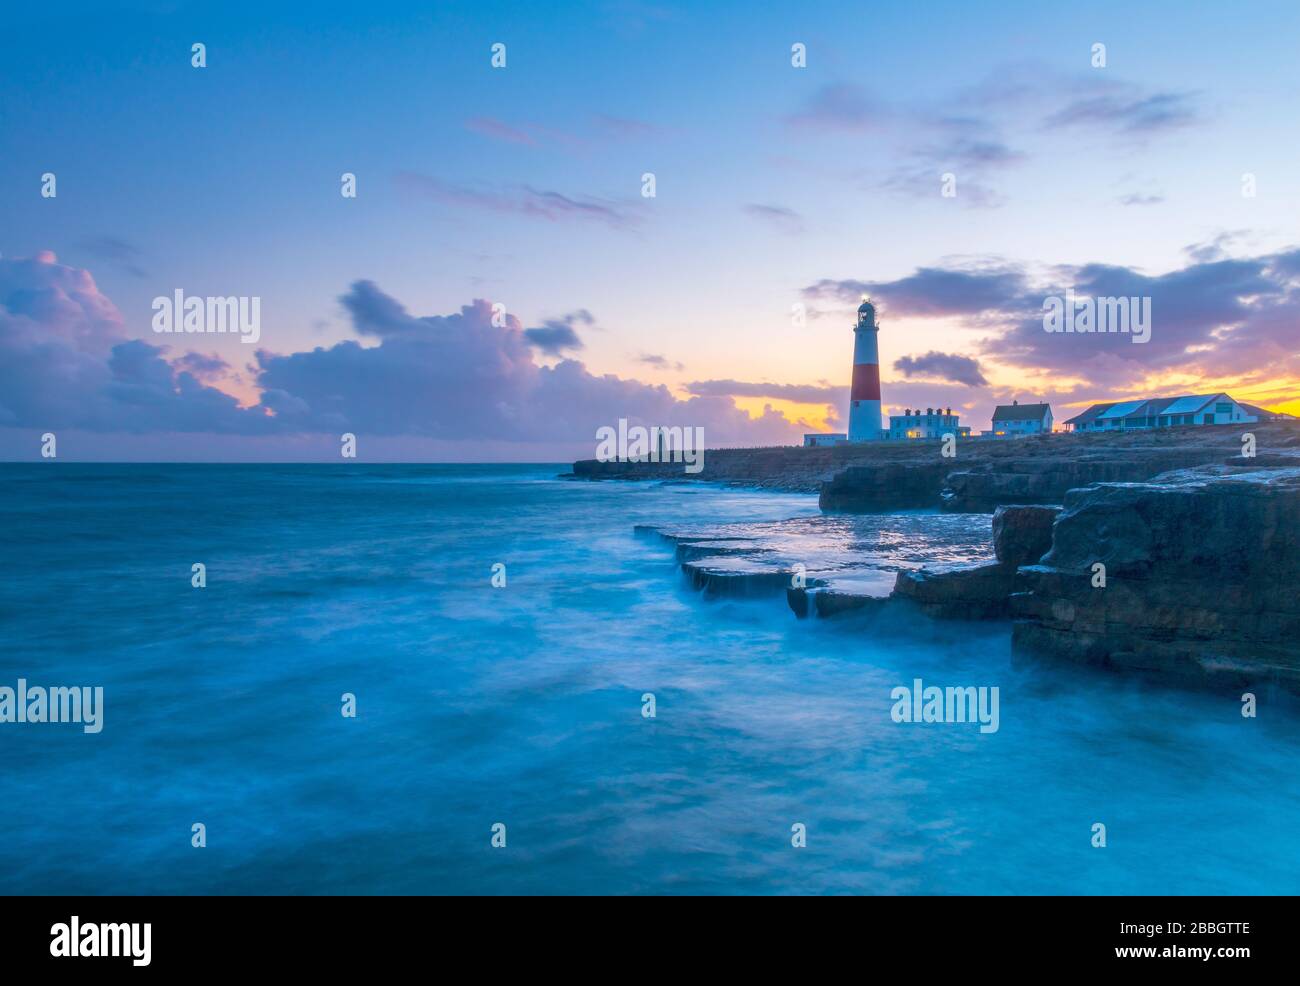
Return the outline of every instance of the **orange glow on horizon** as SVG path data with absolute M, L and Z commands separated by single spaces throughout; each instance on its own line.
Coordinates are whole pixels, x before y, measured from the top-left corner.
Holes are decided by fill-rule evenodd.
M 766 407 L 783 414 L 790 420 L 812 432 L 823 432 L 836 430 L 830 419 L 830 408 L 824 404 L 811 404 L 767 397 L 737 397 L 731 399 L 752 418 L 758 418 L 762 416 Z M 847 424 L 840 424 L 838 430 L 845 430 Z

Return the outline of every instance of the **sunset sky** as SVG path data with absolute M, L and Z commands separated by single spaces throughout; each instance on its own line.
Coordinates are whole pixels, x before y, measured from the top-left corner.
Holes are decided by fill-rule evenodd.
M 1241 400 L 1300 413 L 1300 133 L 1296 3 L 949 3 L 681 4 L 633 1 L 586 4 L 461 3 L 292 5 L 164 2 L 16 7 L 0 40 L 0 457 L 37 458 L 41 432 L 58 432 L 61 458 L 291 459 L 336 457 L 340 432 L 357 433 L 362 458 L 553 461 L 593 455 L 595 430 L 621 418 L 704 427 L 709 445 L 794 443 L 803 431 L 845 426 L 854 309 L 865 292 L 878 304 L 884 411 L 951 405 L 977 433 L 1000 401 L 1050 399 L 1059 422 L 1096 400 L 1226 390 Z M 1042 299 L 1065 292 L 1152 297 L 1153 340 L 1046 334 Z M 262 333 L 256 347 L 229 336 L 154 334 L 151 301 L 180 289 L 188 295 L 261 297 Z M 339 194 L 342 173 L 356 174 L 356 199 Z M 191 66 L 193 43 L 206 44 L 207 68 Z M 57 175 L 57 197 L 41 196 L 43 174 Z M 792 44 L 806 45 L 807 67 L 791 66 Z M 942 174 L 956 176 L 956 197 L 940 195 Z M 506 44 L 506 67 L 491 67 L 496 42 Z M 1105 68 L 1093 68 L 1093 44 L 1105 44 Z M 644 173 L 655 175 L 655 197 L 642 196 Z

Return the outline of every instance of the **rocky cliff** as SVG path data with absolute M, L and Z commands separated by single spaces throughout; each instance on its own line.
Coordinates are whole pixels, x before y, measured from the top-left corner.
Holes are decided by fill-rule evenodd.
M 957 442 L 954 457 L 945 457 L 939 440 L 890 441 L 822 448 L 783 447 L 705 450 L 701 472 L 689 475 L 680 463 L 578 461 L 573 465 L 572 478 L 714 482 L 799 492 L 819 492 L 821 508 L 829 512 L 873 512 L 941 507 L 952 512 L 989 512 L 1005 504 L 1061 504 L 1068 490 L 1098 482 L 1140 482 L 1166 471 L 1241 459 L 1242 437 L 1247 431 L 1256 436 L 1258 456 L 1254 461 L 1263 464 L 1300 446 L 1300 421 L 1236 426 L 1206 426 L 1095 434 L 1056 434 L 1012 440 L 970 439 Z
M 954 565 L 898 572 L 891 599 L 912 601 L 928 615 L 941 618 L 980 619 L 1006 618 L 1010 613 L 1009 597 L 1014 590 L 1018 566 L 1038 562 L 1052 545 L 1053 524 L 1061 508 L 1051 506 L 1016 505 L 999 507 L 993 516 L 992 529 L 996 562 L 977 565 Z
M 861 445 L 828 448 L 779 447 L 722 449 L 709 449 L 704 452 L 701 472 L 686 474 L 683 463 L 581 460 L 573 464 L 571 478 L 590 480 L 644 480 L 722 483 L 793 492 L 816 493 L 823 482 L 853 463 L 871 460 L 875 449 Z
M 1291 462 L 1287 453 L 1300 444 L 1300 423 L 1236 426 L 1194 427 L 1122 434 L 1056 435 L 1005 441 L 983 440 L 958 444 L 954 458 L 943 458 L 937 443 L 909 459 L 854 463 L 821 484 L 820 503 L 822 510 L 856 512 L 935 507 L 954 512 L 991 512 L 1002 505 L 1063 503 L 1068 490 L 1103 482 L 1142 482 L 1168 471 L 1211 464 Z M 1241 459 L 1241 437 L 1248 430 L 1257 437 L 1257 457 Z
M 1085 451 L 1075 456 L 1064 455 L 1051 458 L 1014 458 L 981 462 L 969 469 L 949 471 L 940 498 L 943 509 L 966 512 L 988 512 L 1003 504 L 1062 504 L 1069 490 L 1101 482 L 1141 482 L 1167 471 L 1225 462 L 1225 450 L 1218 444 L 1165 448 L 1127 448 L 1120 450 Z
M 1268 679 L 1300 684 L 1300 468 L 1254 468 L 1224 465 L 1167 473 L 1145 483 L 1109 483 L 1071 491 L 1055 524 L 1052 548 L 1039 563 L 1020 568 L 1012 601 L 1014 643 L 1021 649 L 1116 667 L 1151 669 L 1187 678 L 1228 677 L 1244 680 Z
M 900 509 L 935 508 L 941 505 L 941 494 L 952 467 L 949 461 L 936 456 L 929 461 L 915 462 L 891 462 L 850 466 L 820 485 L 819 507 L 827 511 L 856 512 L 881 512 Z

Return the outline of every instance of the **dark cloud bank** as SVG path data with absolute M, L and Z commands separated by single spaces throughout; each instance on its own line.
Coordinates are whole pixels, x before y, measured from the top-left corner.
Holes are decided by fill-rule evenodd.
M 710 446 L 794 443 L 808 426 L 771 409 L 755 420 L 734 405 L 735 396 L 780 399 L 829 407 L 833 423 L 844 414 L 844 386 L 700 379 L 687 385 L 689 399 L 679 400 L 665 386 L 591 372 L 573 357 L 594 318 L 582 308 L 530 328 L 508 315 L 494 323 L 491 303 L 479 299 L 450 315 L 417 317 L 371 281 L 356 281 L 340 299 L 358 339 L 295 353 L 258 349 L 244 376 L 213 352 L 209 336 L 131 337 L 120 313 L 85 271 L 59 264 L 48 252 L 29 259 L 0 259 L 0 452 L 11 458 L 31 458 L 40 431 L 51 430 L 87 435 L 83 457 L 129 456 L 251 458 L 328 458 L 343 431 L 365 437 L 388 458 L 566 458 L 590 453 L 597 429 L 623 418 L 646 424 L 703 426 Z M 941 404 L 964 408 L 976 428 L 992 402 L 1013 394 L 986 384 L 989 364 L 1022 371 L 1025 395 L 1084 402 L 1132 392 L 1155 374 L 1171 372 L 1250 383 L 1300 378 L 1300 248 L 1248 257 L 1229 257 L 1220 243 L 1187 248 L 1188 265 L 1159 275 L 1111 264 L 1064 265 L 1038 272 L 1007 262 L 925 267 L 892 281 L 820 280 L 803 289 L 807 299 L 853 309 L 862 293 L 871 294 L 888 320 L 915 317 L 952 317 L 971 329 L 970 356 L 932 351 L 901 356 L 892 365 L 905 379 L 887 385 L 892 406 Z M 1069 287 L 1080 295 L 1148 296 L 1154 301 L 1151 342 L 1135 346 L 1127 336 L 1047 334 L 1042 327 L 1042 300 Z M 242 379 L 254 388 L 258 403 L 245 407 L 222 389 Z M 1084 381 L 1065 392 L 1055 382 L 1064 378 Z M 274 343 L 274 326 L 263 326 L 262 343 Z M 152 436 L 153 445 L 132 444 L 132 436 Z M 668 362 L 646 355 L 647 368 Z
M 1188 248 L 1189 265 L 1160 275 L 1111 264 L 1060 265 L 1037 275 L 1019 264 L 998 264 L 921 268 L 902 278 L 883 282 L 823 279 L 803 289 L 810 300 L 854 306 L 864 293 L 877 302 L 885 318 L 950 317 L 975 330 L 971 345 L 982 357 L 1049 379 L 1055 376 L 1081 378 L 1100 400 L 1110 391 L 1140 386 L 1149 376 L 1170 371 L 1215 378 L 1239 377 L 1247 381 L 1300 376 L 1300 249 L 1239 258 L 1226 257 L 1220 250 Z M 1150 343 L 1138 345 L 1122 334 L 1048 334 L 1043 327 L 1043 301 L 1050 295 L 1063 296 L 1068 288 L 1079 296 L 1152 298 L 1153 324 Z M 908 376 L 928 376 L 977 385 L 982 374 L 978 365 L 962 365 L 963 358 L 930 353 L 900 360 L 895 368 Z
M 703 427 L 709 444 L 768 444 L 795 441 L 800 428 L 775 411 L 753 420 L 726 396 L 700 395 L 678 401 L 665 386 L 589 372 L 582 363 L 561 355 L 582 346 L 577 327 L 592 324 L 592 315 L 582 309 L 529 329 L 509 314 L 494 325 L 491 303 L 479 299 L 448 316 L 416 317 L 371 281 L 357 281 L 340 300 L 360 338 L 287 355 L 259 348 L 250 369 L 261 400 L 249 408 L 215 386 L 229 369 L 219 357 L 180 351 L 179 346 L 211 344 L 209 336 L 158 336 L 177 348 L 129 337 L 121 315 L 85 271 L 58 264 L 51 253 L 28 259 L 0 259 L 0 428 L 9 432 L 6 448 L 13 448 L 15 428 L 130 435 L 199 433 L 244 438 L 290 450 L 303 435 L 338 435 L 345 431 L 384 439 L 389 456 L 401 457 L 403 446 L 428 452 L 459 444 L 463 450 L 531 447 L 577 455 L 593 443 L 597 428 L 624 418 L 641 423 Z M 223 440 L 214 446 L 238 458 L 239 443 Z M 274 326 L 263 326 L 263 343 L 274 338 Z M 557 360 L 552 366 L 538 362 L 539 355 Z

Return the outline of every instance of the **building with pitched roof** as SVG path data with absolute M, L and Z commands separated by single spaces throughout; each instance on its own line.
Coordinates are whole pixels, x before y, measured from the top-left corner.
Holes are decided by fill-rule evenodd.
M 1260 422 L 1269 421 L 1297 420 L 1295 415 L 1283 412 L 1270 410 L 1246 403 L 1240 403 L 1240 406 L 1249 413 L 1257 417 Z
M 1196 425 L 1250 423 L 1273 418 L 1274 414 L 1238 402 L 1225 393 L 1144 399 L 1098 404 L 1063 422 L 1074 431 L 1099 431 Z
M 1053 428 L 1053 417 L 1050 404 L 1040 403 L 1020 405 L 1017 400 L 1011 405 L 997 405 L 992 418 L 992 428 L 985 435 L 998 438 L 1013 438 L 1036 434 L 1050 433 Z

